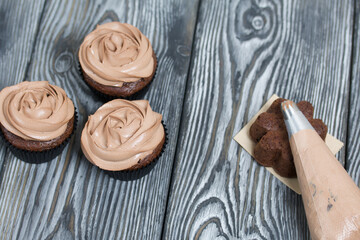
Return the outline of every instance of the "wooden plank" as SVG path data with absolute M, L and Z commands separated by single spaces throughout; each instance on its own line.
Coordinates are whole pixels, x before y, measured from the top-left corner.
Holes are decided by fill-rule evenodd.
M 310 239 L 301 198 L 281 183 L 253 160 L 232 138 L 251 118 L 273 93 L 298 101 L 303 99 L 311 101 L 315 107 L 315 116 L 320 117 L 327 123 L 330 133 L 343 141 L 346 140 L 347 111 L 352 31 L 353 1 L 333 0 L 312 1 L 308 0 L 284 1 L 252 1 L 248 0 L 222 1 L 203 0 L 200 7 L 191 67 L 190 77 L 188 81 L 178 148 L 175 160 L 174 173 L 164 230 L 164 239 L 212 239 L 216 237 L 223 239 Z M 338 157 L 344 163 L 344 150 Z
M 0 64 L 0 76 L 2 80 L 0 83 L 0 89 L 1 89 L 10 84 L 17 83 L 24 80 L 26 71 L 28 67 L 30 60 L 36 35 L 38 30 L 38 26 L 43 8 L 44 2 L 43 0 L 32 1 L 20 0 L 4 0 L 0 2 Z
M 0 188 L 0 232 L 5 234 L 4 238 L 33 239 L 160 239 L 176 144 L 186 80 L 190 59 L 190 54 L 197 10 L 197 1 L 180 2 L 175 0 L 169 1 L 165 0 L 129 1 L 102 0 L 92 1 L 78 0 L 58 1 L 54 0 L 47 2 L 32 62 L 29 71 L 29 80 L 47 80 L 64 88 L 75 104 L 80 114 L 78 128 L 75 136 L 61 156 L 49 163 L 38 165 L 31 165 L 15 160 L 8 164 L 4 172 L 4 180 Z M 167 126 L 169 141 L 165 152 L 160 161 L 150 174 L 139 180 L 130 182 L 117 181 L 110 178 L 87 161 L 80 150 L 80 134 L 88 115 L 94 112 L 103 102 L 91 92 L 81 79 L 77 63 L 77 51 L 84 37 L 99 24 L 117 19 L 135 25 L 150 39 L 156 52 L 159 64 L 156 77 L 143 98 L 149 100 L 154 110 L 163 114 L 163 118 Z
M 360 1 L 355 1 L 355 15 L 354 30 L 352 58 L 352 69 L 350 94 L 349 109 L 348 134 L 347 138 L 346 153 L 347 160 L 346 164 L 346 168 L 356 183 L 360 186 L 360 157 L 359 159 L 360 151 L 360 111 L 359 113 L 360 105 L 360 40 Z
M 36 36 L 42 11 L 43 10 L 44 0 L 31 1 L 23 0 L 2 0 L 0 3 L 0 80 L 0 89 L 1 89 L 10 84 L 17 83 L 24 80 L 27 68 L 28 68 L 34 43 Z M 1 142 L 0 144 L 0 181 L 1 183 L 2 176 L 1 172 L 3 165 L 12 160 L 12 157 L 7 154 Z

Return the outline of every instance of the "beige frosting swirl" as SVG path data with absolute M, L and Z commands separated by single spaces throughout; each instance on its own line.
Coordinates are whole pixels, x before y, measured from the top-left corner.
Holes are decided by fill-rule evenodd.
M 103 169 L 113 171 L 117 171 L 127 169 L 135 165 L 140 160 L 153 153 L 154 149 L 159 145 L 164 138 L 165 134 L 163 126 L 161 122 L 162 118 L 161 114 L 152 111 L 148 101 L 144 100 L 131 101 L 118 99 L 109 102 L 100 107 L 94 114 L 90 116 L 82 132 L 81 141 L 81 147 L 87 159 L 94 164 Z
M 65 132 L 68 122 L 74 117 L 74 106 L 72 101 L 67 96 L 64 90 L 57 86 L 51 85 L 46 81 L 42 81 L 28 82 L 26 81 L 19 84 L 2 89 L 0 93 L 0 122 L 10 132 L 26 140 L 47 141 L 59 137 Z
M 129 24 L 116 22 L 110 22 L 102 25 L 98 25 L 95 30 L 86 36 L 80 47 L 79 54 L 79 60 L 83 70 L 95 81 L 103 85 L 112 86 L 122 86 L 124 82 L 135 82 L 143 78 L 150 77 L 154 70 L 154 66 L 155 62 L 153 56 L 154 52 L 148 38 L 141 33 L 139 29 Z

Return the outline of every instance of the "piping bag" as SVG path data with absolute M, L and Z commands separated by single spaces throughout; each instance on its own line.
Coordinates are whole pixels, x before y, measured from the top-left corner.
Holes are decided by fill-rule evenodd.
M 339 240 L 350 239 L 360 239 L 360 190 L 352 179 L 331 152 L 324 142 L 310 124 L 294 102 L 290 101 L 284 101 L 281 106 L 288 134 L 301 191 L 308 224 L 312 239 L 335 239 Z

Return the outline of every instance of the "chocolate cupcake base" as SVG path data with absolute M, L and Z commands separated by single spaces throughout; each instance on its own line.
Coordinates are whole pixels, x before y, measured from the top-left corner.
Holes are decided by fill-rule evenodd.
M 77 127 L 77 113 L 75 108 L 73 126 L 73 130 L 71 134 L 61 143 L 57 146 L 51 149 L 46 150 L 42 151 L 31 151 L 18 148 L 11 144 L 5 137 L 3 131 L 0 131 L 0 136 L 4 143 L 5 143 L 6 147 L 8 147 L 14 156 L 15 156 L 21 160 L 28 163 L 38 164 L 47 162 L 53 159 L 60 154 L 68 143 L 75 132 Z
M 104 170 L 106 174 L 115 179 L 125 181 L 130 181 L 139 179 L 143 177 L 149 173 L 155 166 L 164 152 L 168 141 L 168 137 L 166 125 L 162 122 L 163 128 L 164 126 L 165 136 L 165 140 L 162 146 L 162 148 L 160 152 L 157 157 L 150 162 L 150 163 L 145 166 L 132 170 L 112 171 L 110 171 Z
M 118 98 L 131 100 L 134 99 L 141 98 L 143 94 L 147 91 L 157 72 L 158 63 L 155 53 L 153 57 L 155 61 L 155 69 L 153 73 L 150 77 L 141 79 L 135 82 L 128 83 L 124 83 L 122 87 L 117 87 L 102 85 L 95 81 L 84 72 L 82 68 L 80 62 L 78 65 L 78 69 L 83 80 L 96 95 L 105 100 L 108 101 Z M 120 88 L 124 89 L 120 92 L 119 90 Z

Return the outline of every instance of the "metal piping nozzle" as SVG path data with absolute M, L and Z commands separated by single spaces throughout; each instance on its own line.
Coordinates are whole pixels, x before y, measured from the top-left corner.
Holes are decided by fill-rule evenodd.
M 313 128 L 309 122 L 294 102 L 290 100 L 285 100 L 287 101 L 282 102 L 281 107 L 289 138 L 290 139 L 292 135 L 300 131 L 300 130 L 309 129 L 313 129 Z

